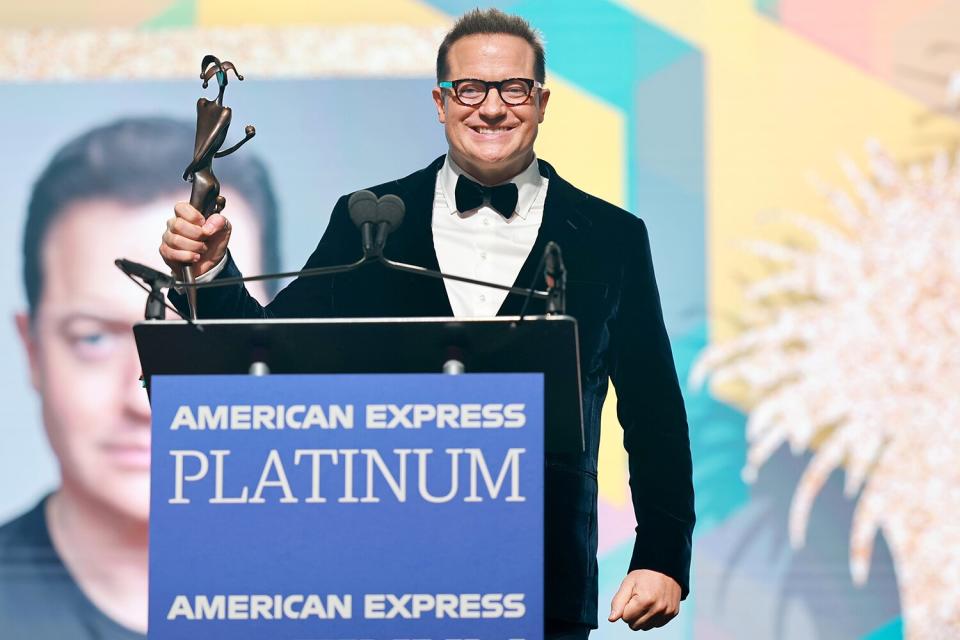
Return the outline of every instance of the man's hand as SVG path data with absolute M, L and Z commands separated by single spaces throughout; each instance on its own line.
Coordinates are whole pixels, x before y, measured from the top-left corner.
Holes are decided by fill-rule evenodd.
M 608 619 L 611 623 L 621 619 L 633 630 L 648 630 L 663 626 L 678 614 L 680 605 L 681 589 L 678 583 L 669 576 L 650 570 L 633 570 L 625 577 L 611 604 L 611 611 Z
M 218 213 L 211 215 L 206 221 L 200 212 L 186 202 L 180 202 L 175 205 L 174 216 L 167 221 L 159 251 L 165 263 L 178 274 L 183 265 L 192 264 L 195 278 L 202 275 L 220 262 L 226 253 L 231 231 L 231 225 L 225 217 Z

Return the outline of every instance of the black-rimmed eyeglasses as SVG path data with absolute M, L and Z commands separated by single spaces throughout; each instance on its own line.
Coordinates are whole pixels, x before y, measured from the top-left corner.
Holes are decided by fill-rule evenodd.
M 527 78 L 512 78 L 499 81 L 487 81 L 476 79 L 462 79 L 438 82 L 439 88 L 451 90 L 458 103 L 467 106 L 476 106 L 484 102 L 491 88 L 496 88 L 503 102 L 509 105 L 515 106 L 523 104 L 528 100 L 533 89 L 543 89 L 543 83 Z

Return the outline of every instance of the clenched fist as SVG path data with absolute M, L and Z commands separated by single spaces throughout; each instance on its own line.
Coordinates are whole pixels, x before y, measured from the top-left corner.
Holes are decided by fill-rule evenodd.
M 195 277 L 201 276 L 219 263 L 226 253 L 231 232 L 231 224 L 223 215 L 216 213 L 205 219 L 199 211 L 186 202 L 180 202 L 175 205 L 173 217 L 167 220 L 166 227 L 159 250 L 162 260 L 176 272 L 180 274 L 180 268 L 186 264 L 193 265 L 193 273 Z
M 648 630 L 663 626 L 677 615 L 679 611 L 681 592 L 680 586 L 673 578 L 651 570 L 633 570 L 625 577 L 611 604 L 611 611 L 608 619 L 611 623 L 621 619 L 633 630 Z

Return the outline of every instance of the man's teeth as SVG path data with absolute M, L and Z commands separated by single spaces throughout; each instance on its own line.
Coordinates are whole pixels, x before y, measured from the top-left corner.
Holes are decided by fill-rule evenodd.
M 494 128 L 478 127 L 473 129 L 481 134 L 492 135 L 509 131 L 509 128 Z

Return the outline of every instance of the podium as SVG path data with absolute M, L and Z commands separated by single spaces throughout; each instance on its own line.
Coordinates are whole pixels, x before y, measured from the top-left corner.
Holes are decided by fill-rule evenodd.
M 567 316 L 457 320 L 433 318 L 233 321 L 143 322 L 133 328 L 153 409 L 149 638 L 542 638 L 543 606 L 543 457 L 546 452 L 580 452 L 583 444 L 576 321 Z
M 584 448 L 579 350 L 576 320 L 569 316 L 528 316 L 467 319 L 411 318 L 224 320 L 202 320 L 194 327 L 184 321 L 148 321 L 135 324 L 134 332 L 148 394 L 153 375 L 248 374 L 255 363 L 263 363 L 272 374 L 330 373 L 440 373 L 448 360 L 461 361 L 467 373 L 543 372 L 546 397 L 546 450 L 551 453 L 580 453 Z

